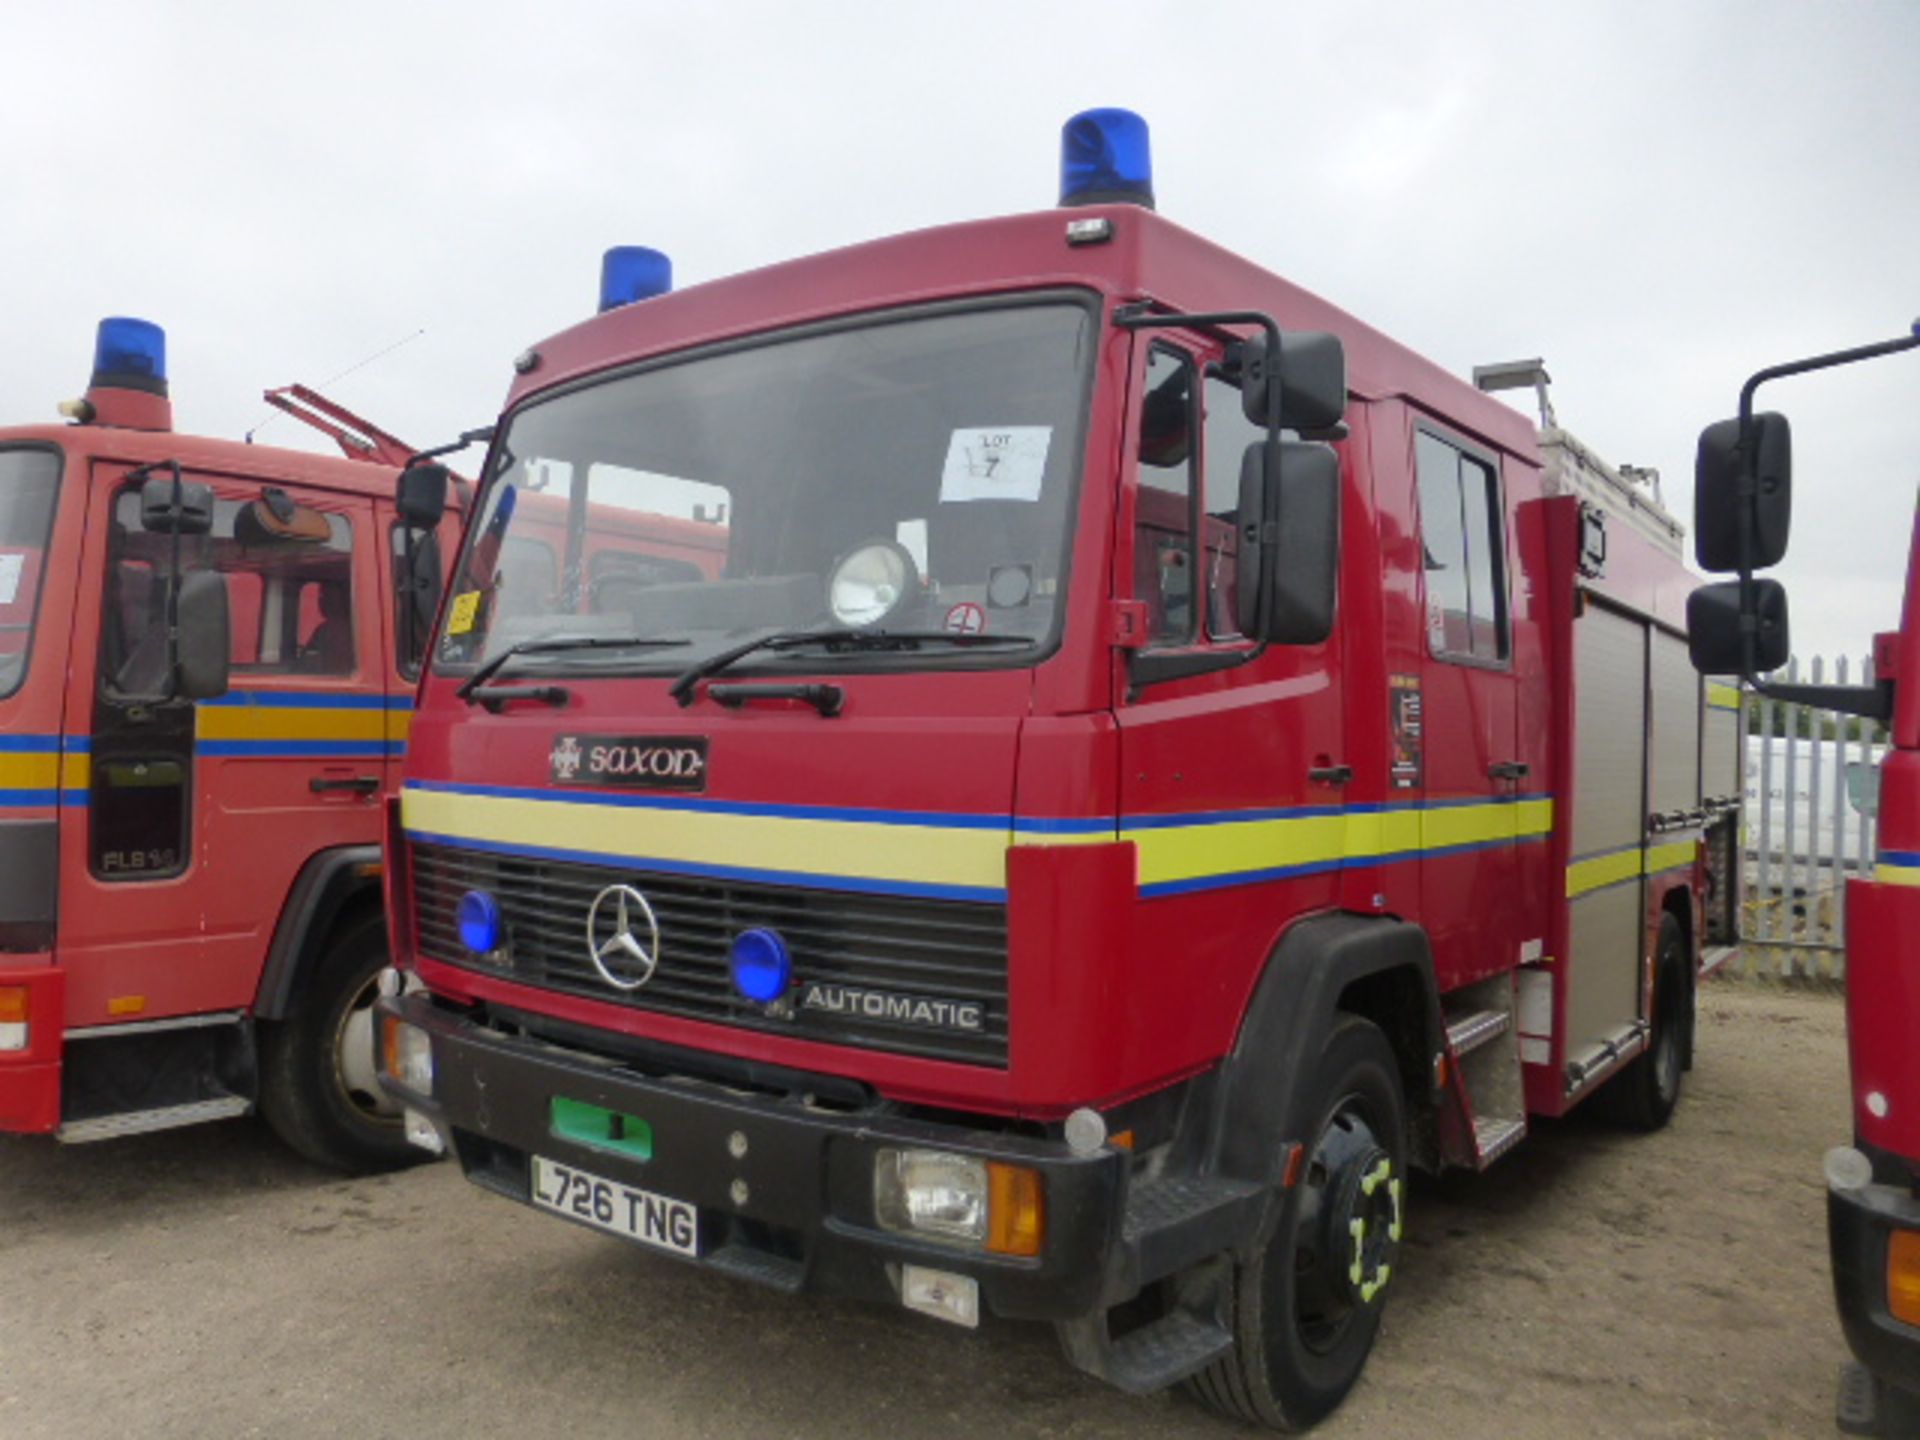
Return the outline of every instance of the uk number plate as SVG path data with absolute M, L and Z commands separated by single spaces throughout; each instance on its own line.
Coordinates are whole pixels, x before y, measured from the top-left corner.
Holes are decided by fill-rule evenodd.
M 537 1155 L 532 1158 L 532 1200 L 535 1205 L 650 1246 L 691 1257 L 698 1257 L 697 1209 L 693 1205 L 600 1177 Z

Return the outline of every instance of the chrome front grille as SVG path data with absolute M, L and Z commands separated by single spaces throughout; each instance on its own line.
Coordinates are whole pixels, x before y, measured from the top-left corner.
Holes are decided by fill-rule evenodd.
M 615 867 L 499 855 L 416 841 L 409 848 L 416 942 L 426 956 L 530 985 L 633 1008 L 815 1040 L 973 1064 L 1004 1066 L 1007 1062 L 1007 940 L 1005 906 L 663 874 Z M 758 925 L 778 930 L 791 951 L 797 980 L 932 1000 L 978 1002 L 985 1020 L 980 1031 L 962 1031 L 800 1009 L 789 1018 L 778 1018 L 736 993 L 729 973 L 729 947 L 739 931 Z M 644 987 L 625 992 L 608 985 L 593 965 L 587 946 L 587 918 L 596 894 L 617 883 L 633 886 L 645 896 L 658 919 L 661 941 L 658 971 Z M 459 941 L 454 912 L 461 894 L 474 888 L 492 893 L 501 905 L 509 937 L 505 967 L 472 956 Z

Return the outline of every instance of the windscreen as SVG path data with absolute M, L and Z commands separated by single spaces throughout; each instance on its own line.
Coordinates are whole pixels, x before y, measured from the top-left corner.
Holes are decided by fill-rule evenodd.
M 1025 665 L 1053 632 L 1067 552 L 1091 366 L 1095 318 L 1089 307 L 1059 300 L 870 322 L 661 365 L 537 402 L 514 416 L 494 456 L 488 488 L 468 537 L 436 662 L 460 668 L 537 637 L 630 636 L 687 642 L 653 651 L 600 648 L 526 657 L 537 664 L 673 670 L 766 631 L 804 629 L 942 630 L 1031 640 L 964 657 Z M 963 658 L 958 649 L 897 654 L 887 663 L 936 666 Z M 834 661 L 810 650 L 804 663 L 817 669 Z
M 23 681 L 29 661 L 62 461 L 58 453 L 45 449 L 0 450 L 0 696 L 12 695 Z

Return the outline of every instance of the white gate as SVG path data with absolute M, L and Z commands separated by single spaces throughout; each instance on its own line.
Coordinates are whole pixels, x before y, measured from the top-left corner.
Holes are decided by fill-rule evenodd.
M 1886 748 L 1877 723 L 1809 706 L 1763 700 L 1749 692 L 1743 697 L 1744 789 L 1742 809 L 1743 890 L 1740 925 L 1742 969 L 1764 975 L 1839 979 L 1844 977 L 1844 888 L 1847 877 L 1872 873 L 1877 825 L 1879 762 Z M 1798 659 L 1770 678 L 1791 683 L 1872 684 L 1871 663 L 1841 657 L 1829 664 L 1817 657 L 1804 667 Z

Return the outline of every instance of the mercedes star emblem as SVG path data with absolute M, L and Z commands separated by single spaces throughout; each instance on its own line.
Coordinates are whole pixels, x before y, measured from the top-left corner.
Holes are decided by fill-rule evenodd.
M 631 886 L 619 884 L 606 887 L 595 896 L 587 920 L 588 957 L 606 983 L 625 992 L 635 990 L 649 982 L 658 966 L 660 947 L 660 934 L 657 918 L 645 897 Z M 609 959 L 634 973 L 626 979 L 609 965 Z

